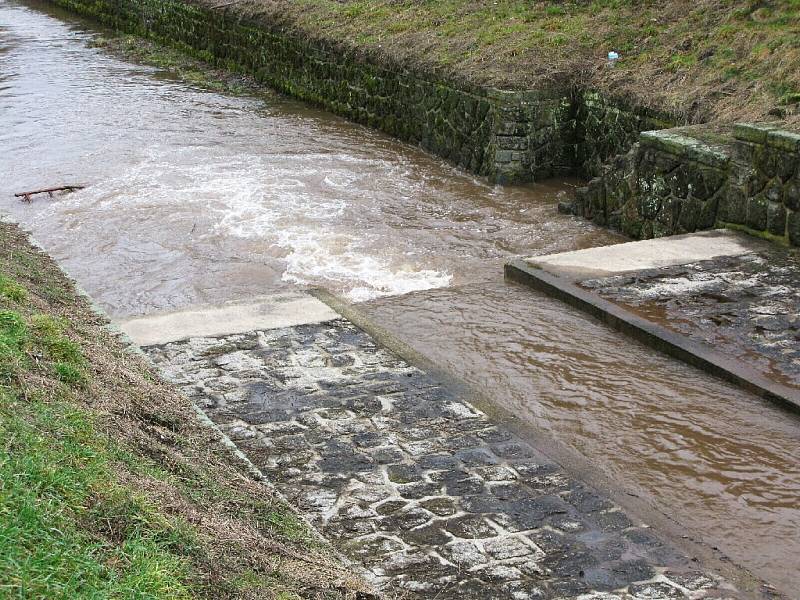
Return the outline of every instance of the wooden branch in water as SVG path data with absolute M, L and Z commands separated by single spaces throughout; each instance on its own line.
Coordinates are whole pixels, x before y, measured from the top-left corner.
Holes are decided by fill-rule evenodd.
M 53 197 L 53 192 L 62 191 L 68 191 L 70 192 L 75 190 L 84 189 L 85 186 L 81 185 L 65 185 L 56 187 L 42 189 L 16 193 L 15 192 L 14 196 L 22 199 L 22 201 L 31 202 L 31 196 L 38 194 L 46 193 L 51 197 Z
M 213 10 L 222 8 L 237 4 L 240 0 L 232 0 L 230 1 L 221 3 L 210 7 Z

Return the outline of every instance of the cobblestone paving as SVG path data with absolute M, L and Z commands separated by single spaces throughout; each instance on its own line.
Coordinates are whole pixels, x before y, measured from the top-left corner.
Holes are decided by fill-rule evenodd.
M 311 521 L 350 558 L 365 566 L 381 589 L 411 597 L 446 599 L 495 599 L 581 598 L 585 600 L 739 597 L 727 584 L 708 574 L 664 544 L 646 526 L 634 526 L 623 511 L 585 485 L 567 476 L 562 470 L 421 371 L 375 345 L 371 338 L 343 319 L 325 323 L 214 338 L 198 338 L 147 349 L 154 361 L 227 433 L 246 454 Z
M 679 266 L 648 270 L 636 273 L 585 281 L 580 284 L 598 293 L 603 297 L 632 307 L 638 312 L 678 332 L 711 345 L 720 350 L 760 369 L 768 375 L 777 376 L 790 385 L 800 386 L 800 253 L 792 250 L 772 249 L 736 257 L 726 257 Z

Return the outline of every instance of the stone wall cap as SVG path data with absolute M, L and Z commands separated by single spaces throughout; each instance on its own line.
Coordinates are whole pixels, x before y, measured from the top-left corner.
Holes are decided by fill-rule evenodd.
M 646 131 L 640 134 L 640 140 L 643 146 L 653 147 L 669 153 L 705 164 L 713 167 L 724 168 L 730 161 L 730 156 L 726 149 L 721 146 L 711 145 L 698 139 L 668 130 Z
M 770 131 L 767 136 L 767 145 L 777 148 L 784 151 L 796 153 L 800 152 L 800 134 L 780 129 L 775 129 L 777 130 Z
M 490 99 L 505 101 L 528 102 L 535 102 L 543 100 L 561 99 L 569 96 L 564 90 L 553 89 L 544 89 L 538 90 L 532 89 L 522 90 L 491 88 L 485 88 L 485 96 Z
M 778 128 L 777 124 L 771 123 L 735 123 L 733 127 L 733 135 L 735 139 L 762 144 L 766 144 L 767 136 L 770 132 Z

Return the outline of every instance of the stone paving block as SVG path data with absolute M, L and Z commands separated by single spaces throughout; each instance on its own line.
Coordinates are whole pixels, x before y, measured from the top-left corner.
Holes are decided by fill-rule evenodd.
M 752 252 L 735 256 L 726 256 L 674 266 L 643 270 L 633 273 L 582 281 L 581 285 L 607 299 L 634 310 L 650 320 L 675 332 L 704 343 L 760 371 L 767 377 L 795 387 L 800 379 L 800 315 L 800 295 L 797 291 L 800 278 L 800 254 L 794 251 L 762 245 Z
M 193 399 L 322 533 L 353 560 L 364 566 L 381 589 L 420 598 L 457 599 L 644 598 L 713 598 L 722 583 L 659 540 L 650 530 L 635 524 L 609 500 L 553 464 L 535 448 L 490 421 L 487 416 L 423 372 L 381 348 L 349 322 L 339 319 L 330 322 L 210 338 L 194 338 L 147 349 L 154 362 Z

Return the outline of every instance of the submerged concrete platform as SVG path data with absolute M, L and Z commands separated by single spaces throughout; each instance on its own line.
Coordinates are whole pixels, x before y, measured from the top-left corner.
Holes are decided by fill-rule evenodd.
M 269 329 L 325 321 L 339 316 L 328 305 L 307 294 L 296 292 L 262 297 L 248 302 L 227 304 L 220 306 L 200 307 L 128 319 L 116 322 L 120 329 L 137 345 L 146 346 L 176 341 L 193 337 L 239 333 L 261 329 Z
M 552 274 L 574 280 L 588 279 L 691 263 L 712 259 L 723 256 L 737 256 L 753 252 L 755 248 L 752 239 L 743 234 L 727 230 L 715 230 L 689 234 L 624 243 L 525 259 L 526 263 Z
M 699 368 L 794 409 L 800 409 L 800 318 L 800 255 L 795 251 L 769 244 L 741 233 L 724 229 L 628 243 L 513 261 L 505 266 L 506 277 L 533 287 L 585 311 L 639 340 Z
M 178 385 L 299 510 L 344 554 L 366 568 L 387 597 L 455 599 L 556 599 L 734 598 L 751 597 L 662 538 L 638 518 L 629 514 L 602 492 L 566 472 L 535 447 L 478 408 L 461 389 L 410 363 L 338 313 L 326 320 L 316 318 L 325 312 L 308 298 L 314 320 L 303 324 L 263 326 L 250 331 L 209 335 L 190 335 L 176 326 L 169 335 L 177 340 L 149 345 L 143 349 L 166 376 Z

